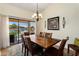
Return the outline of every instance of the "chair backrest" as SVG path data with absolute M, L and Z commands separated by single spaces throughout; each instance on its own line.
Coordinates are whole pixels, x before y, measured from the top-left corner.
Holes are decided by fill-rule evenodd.
M 40 37 L 44 37 L 44 32 L 40 32 L 40 36 L 39 34 Z
M 52 38 L 52 33 L 45 33 L 45 38 L 49 39 Z
M 29 32 L 23 32 L 25 33 L 21 34 L 21 38 L 24 45 L 25 46 L 26 46 L 25 43 L 25 38 L 24 40 L 25 36 L 29 36 Z
M 29 32 L 24 32 L 25 37 L 26 36 L 29 36 L 30 35 Z
M 66 43 L 68 39 L 63 39 L 61 42 L 58 53 L 58 55 L 61 55 L 59 56 L 63 55 L 63 51 Z
M 36 33 L 30 33 L 30 35 L 34 35 Z
M 24 45 L 25 45 L 25 43 L 24 39 L 23 34 L 21 34 L 21 38 Z
M 32 43 L 30 37 L 25 37 L 25 43 L 27 46 L 27 47 L 31 54 L 33 54 L 32 45 Z

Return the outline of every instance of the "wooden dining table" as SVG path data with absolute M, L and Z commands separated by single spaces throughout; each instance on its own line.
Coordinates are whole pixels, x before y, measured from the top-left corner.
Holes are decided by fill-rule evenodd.
M 46 49 L 56 44 L 62 40 L 60 40 L 55 38 L 47 39 L 43 37 L 37 37 L 33 39 L 30 40 L 34 43 L 37 44 L 45 49 Z

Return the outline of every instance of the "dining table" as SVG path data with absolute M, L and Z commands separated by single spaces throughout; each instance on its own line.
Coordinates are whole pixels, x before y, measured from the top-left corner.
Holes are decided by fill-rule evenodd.
M 31 36 L 31 42 L 35 43 L 36 44 L 37 44 L 45 49 L 46 49 L 56 44 L 61 41 L 60 39 L 52 38 L 48 39 L 43 37 L 34 37 L 32 38 Z

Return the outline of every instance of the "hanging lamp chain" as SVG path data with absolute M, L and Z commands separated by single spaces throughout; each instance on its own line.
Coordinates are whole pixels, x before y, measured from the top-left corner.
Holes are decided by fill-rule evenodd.
M 40 13 L 39 15 L 39 7 L 37 2 L 36 7 L 36 13 L 34 13 L 32 17 L 36 19 L 38 21 L 40 21 L 38 20 L 42 18 L 42 16 Z
M 37 21 L 39 21 L 39 17 L 38 6 L 38 2 L 37 4 Z

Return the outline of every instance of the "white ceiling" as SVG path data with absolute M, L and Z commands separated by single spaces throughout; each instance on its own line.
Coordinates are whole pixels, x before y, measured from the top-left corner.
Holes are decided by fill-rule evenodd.
M 36 12 L 37 8 L 37 3 L 9 3 L 7 4 L 12 5 L 20 8 L 34 12 Z M 38 3 L 38 8 L 39 12 L 41 12 L 45 10 L 51 3 Z

